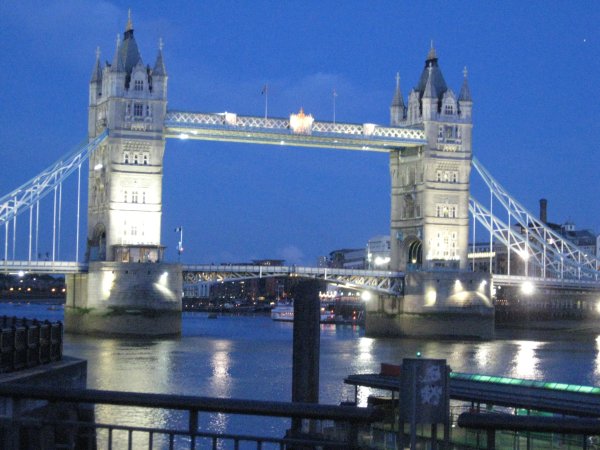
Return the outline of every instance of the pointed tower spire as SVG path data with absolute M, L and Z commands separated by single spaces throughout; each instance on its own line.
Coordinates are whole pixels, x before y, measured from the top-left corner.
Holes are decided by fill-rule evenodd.
M 433 69 L 430 65 L 428 68 L 428 76 L 424 92 L 422 98 L 425 99 L 425 98 L 432 99 L 437 98 L 437 93 L 433 83 L 433 78 L 432 73 Z
M 100 65 L 100 49 L 101 48 L 97 47 L 96 52 L 96 61 L 93 70 L 92 77 L 90 81 L 92 83 L 96 82 L 97 83 L 101 81 L 102 77 L 102 73 Z
M 131 16 L 131 10 L 129 7 L 128 12 L 128 19 L 125 32 L 129 31 L 133 31 L 133 26 Z
M 156 60 L 152 73 L 153 76 L 166 76 L 166 70 L 163 59 L 162 50 L 164 45 L 163 42 L 162 38 L 159 38 L 158 52 Z
M 115 53 L 111 67 L 111 71 L 115 72 L 119 72 L 124 70 L 123 64 L 120 55 L 120 46 L 121 48 L 120 34 L 117 34 L 116 43 L 116 48 Z
M 465 66 L 463 70 L 463 75 L 464 77 L 463 82 L 459 96 L 458 100 L 462 102 L 467 101 L 472 101 L 467 75 L 468 75 L 467 67 Z
M 430 49 L 427 56 L 427 60 L 430 60 L 437 59 L 436 51 L 434 47 L 434 45 L 433 38 L 430 42 Z
M 396 77 L 396 87 L 392 103 L 391 107 L 392 106 L 398 106 L 403 108 L 404 107 L 404 103 L 402 94 L 400 86 L 400 76 L 399 72 L 397 72 Z

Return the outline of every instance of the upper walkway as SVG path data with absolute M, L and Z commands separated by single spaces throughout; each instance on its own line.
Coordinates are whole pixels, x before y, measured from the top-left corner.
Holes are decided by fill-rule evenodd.
M 278 145 L 331 148 L 377 152 L 388 152 L 396 148 L 423 146 L 426 142 L 423 130 L 415 128 L 387 127 L 371 124 L 355 124 L 313 121 L 311 116 L 307 116 L 302 113 L 291 115 L 289 119 L 246 116 L 239 116 L 234 113 L 198 113 L 175 111 L 168 111 L 165 118 L 165 136 L 169 138 L 193 139 Z

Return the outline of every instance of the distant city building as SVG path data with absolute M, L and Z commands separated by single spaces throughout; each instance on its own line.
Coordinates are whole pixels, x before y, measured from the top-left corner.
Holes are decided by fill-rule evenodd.
M 317 267 L 322 268 L 329 267 L 329 258 L 326 256 L 319 256 L 317 259 Z
M 366 253 L 366 249 L 362 248 L 360 249 L 341 249 L 332 251 L 329 256 L 330 266 L 334 268 L 357 269 L 365 269 Z
M 391 244 L 390 235 L 384 236 L 376 236 L 370 239 L 367 244 L 366 268 L 371 269 L 383 269 L 381 270 L 389 269 L 391 256 Z

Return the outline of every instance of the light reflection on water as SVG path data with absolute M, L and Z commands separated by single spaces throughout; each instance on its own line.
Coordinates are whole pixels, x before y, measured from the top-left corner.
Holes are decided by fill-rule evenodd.
M 220 316 L 217 320 L 208 320 L 206 314 L 186 313 L 183 320 L 183 337 L 174 339 L 105 339 L 65 335 L 64 354 L 88 359 L 88 387 L 98 389 L 151 392 L 220 397 L 289 401 L 291 397 L 292 350 L 292 324 L 272 321 L 267 317 Z M 600 385 L 600 338 L 596 335 L 577 338 L 567 334 L 549 342 L 535 337 L 515 339 L 508 335 L 493 341 L 458 341 L 431 339 L 366 338 L 359 327 L 323 325 L 321 329 L 320 403 L 336 404 L 354 398 L 354 388 L 342 383 L 348 374 L 378 372 L 380 362 L 397 363 L 420 352 L 423 358 L 445 358 L 454 371 L 539 379 L 589 385 Z M 263 434 L 281 436 L 289 426 L 286 420 L 236 417 L 217 414 L 200 414 L 200 427 L 205 430 L 252 434 L 259 430 Z M 157 427 L 186 426 L 188 414 L 135 408 L 99 407 L 96 412 L 99 421 L 118 420 L 124 423 Z M 0 315 L 5 314 L 56 320 L 62 319 L 62 311 L 48 311 L 46 307 L 32 305 L 20 306 L 0 304 Z M 359 404 L 365 404 L 370 391 L 359 389 Z

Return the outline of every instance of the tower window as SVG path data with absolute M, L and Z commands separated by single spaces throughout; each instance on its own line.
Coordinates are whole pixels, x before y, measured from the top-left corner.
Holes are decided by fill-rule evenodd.
M 143 85 L 143 80 L 135 80 L 134 85 L 134 90 L 137 91 L 143 91 L 144 83 Z
M 129 154 L 128 152 L 124 152 L 123 159 L 124 164 L 129 164 Z
M 143 156 L 143 163 L 144 165 L 148 165 L 149 163 L 149 155 L 146 153 L 144 153 Z
M 139 165 L 139 155 L 138 153 L 134 153 L 133 158 L 133 163 L 137 165 L 138 163 Z
M 134 117 L 143 117 L 143 104 L 139 103 L 135 103 L 134 106 Z
M 138 193 L 137 191 L 133 191 L 132 194 L 132 203 L 138 203 Z
M 144 190 L 142 193 L 142 203 L 145 204 L 146 202 L 146 193 Z
M 128 199 L 128 193 L 129 192 L 125 191 L 123 193 L 123 202 L 126 203 L 127 203 Z
M 447 115 L 452 115 L 454 113 L 454 109 L 452 105 L 448 104 L 446 104 L 444 109 L 444 113 Z

